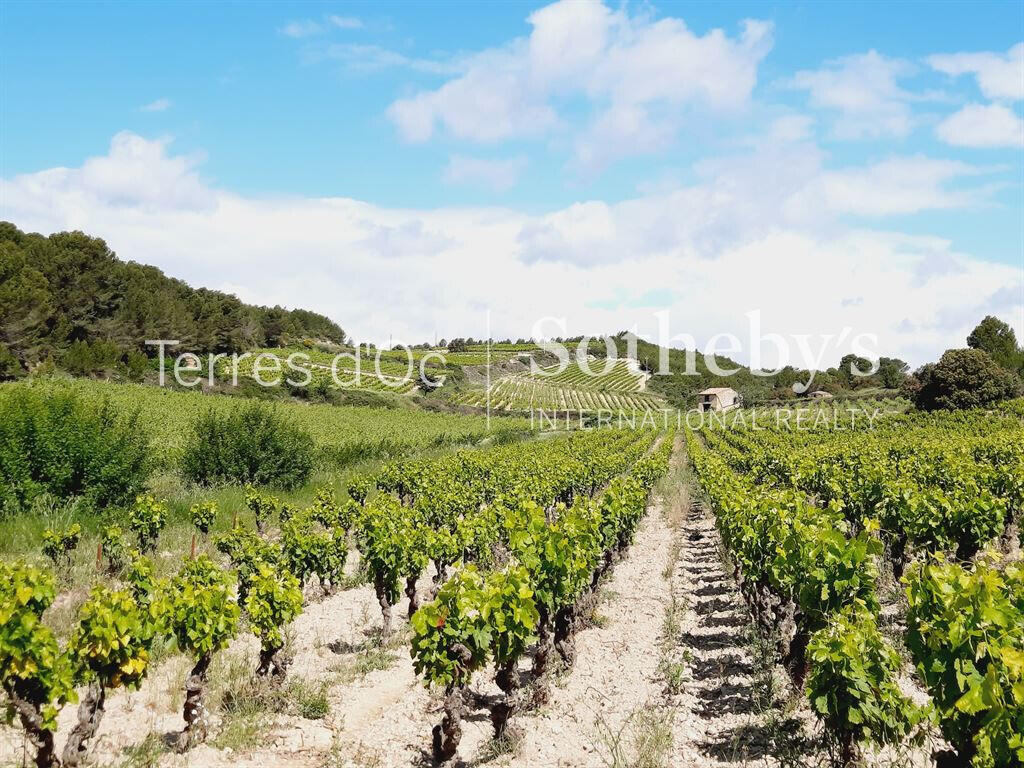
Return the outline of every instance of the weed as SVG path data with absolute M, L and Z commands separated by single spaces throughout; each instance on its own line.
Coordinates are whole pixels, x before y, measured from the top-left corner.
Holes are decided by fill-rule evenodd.
M 658 671 L 665 682 L 665 692 L 670 695 L 677 695 L 683 692 L 686 683 L 689 678 L 687 664 L 677 661 L 673 661 L 663 658 L 659 664 Z
M 330 710 L 329 700 L 327 694 L 327 685 L 322 682 L 315 682 L 303 680 L 296 680 L 288 685 L 287 697 L 299 716 L 311 720 L 317 720 L 325 718 Z
M 120 761 L 114 764 L 118 768 L 153 768 L 159 763 L 160 757 L 168 750 L 163 740 L 158 734 L 150 733 L 143 741 L 137 744 L 122 747 Z
M 604 764 L 609 768 L 668 768 L 673 744 L 672 725 L 673 712 L 669 709 L 647 706 L 632 711 L 618 729 L 613 729 L 600 715 L 597 720 L 599 736 L 598 751 Z
M 506 755 L 515 756 L 517 755 L 525 739 L 525 733 L 522 729 L 509 727 L 501 737 L 493 738 L 485 744 L 481 752 L 480 763 L 490 762 Z

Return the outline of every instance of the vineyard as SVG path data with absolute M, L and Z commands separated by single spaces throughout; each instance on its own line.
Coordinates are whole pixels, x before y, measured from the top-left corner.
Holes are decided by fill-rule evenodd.
M 1024 570 L 1017 564 L 1024 493 L 1024 430 L 1018 417 L 977 414 L 892 416 L 871 430 L 708 430 L 688 436 L 688 449 L 701 486 L 716 514 L 718 532 L 733 564 L 739 587 L 754 623 L 773 643 L 795 687 L 806 691 L 811 708 L 824 724 L 844 766 L 858 764 L 866 750 L 902 748 L 916 737 L 942 737 L 936 751 L 942 765 L 1009 766 L 1024 763 Z M 917 704 L 912 687 L 929 698 L 928 706 Z M 913 687 L 904 682 L 915 671 Z
M 1024 428 L 1019 401 L 989 412 L 905 413 L 900 401 L 871 400 L 788 409 L 730 412 L 696 430 L 596 428 L 549 434 L 528 433 L 522 420 L 484 418 L 279 402 L 326 456 L 353 440 L 360 462 L 324 467 L 298 487 L 186 484 L 173 472 L 195 415 L 234 411 L 238 397 L 76 380 L 11 385 L 3 391 L 67 391 L 146 414 L 164 474 L 144 485 L 145 492 L 83 515 L 43 494 L 26 513 L 2 520 L 5 556 L 0 567 L 0 670 L 12 726 L 0 729 L 0 765 L 124 764 L 126 754 L 148 765 L 263 763 L 301 766 L 489 763 L 498 766 L 741 766 L 787 754 L 794 765 L 907 765 L 984 768 L 1020 766 L 1024 752 L 1024 571 L 1019 564 L 1024 493 Z M 616 365 L 600 393 L 635 397 L 636 373 Z M 393 441 L 395 453 L 365 453 L 372 441 Z M 576 370 L 567 370 L 560 386 L 579 387 Z
M 491 419 L 490 426 L 484 417 L 443 414 L 411 409 L 391 410 L 357 407 L 340 408 L 321 404 L 302 404 L 286 401 L 275 406 L 310 434 L 325 458 L 336 460 L 351 457 L 402 456 L 427 447 L 475 443 L 487 438 L 497 439 L 526 431 L 529 423 L 509 418 Z M 153 439 L 153 458 L 161 466 L 170 466 L 176 462 L 188 439 L 190 425 L 197 416 L 208 411 L 227 413 L 238 407 L 241 399 L 229 396 L 132 384 L 73 379 L 54 384 L 38 382 L 35 387 L 67 388 L 95 402 L 107 401 L 126 412 L 138 410 Z
M 497 344 L 490 347 L 475 346 L 453 352 L 444 349 L 380 350 L 339 348 L 340 352 L 328 351 L 315 347 L 270 348 L 257 350 L 235 364 L 226 358 L 218 362 L 217 375 L 225 380 L 238 379 L 254 379 L 259 366 L 259 379 L 268 383 L 278 378 L 300 381 L 308 375 L 312 389 L 346 389 L 405 395 L 418 391 L 423 376 L 436 381 L 449 377 L 453 366 L 474 369 L 513 363 L 521 369 L 538 356 L 547 354 L 533 345 Z M 523 412 L 537 409 L 590 411 L 659 409 L 666 405 L 662 399 L 645 391 L 648 375 L 639 369 L 634 361 L 622 359 L 610 360 L 596 359 L 583 366 L 580 362 L 569 362 L 561 372 L 557 366 L 542 368 L 538 373 L 496 372 L 489 388 L 457 389 L 445 398 L 453 404 L 479 408 L 489 406 L 496 411 Z M 291 355 L 305 355 L 293 362 L 303 370 L 295 370 L 287 361 Z
M 0 768 L 1024 768 L 1024 0 L 714 2 L 625 0 L 140 2 L 0 0 Z
M 630 411 L 662 408 L 666 405 L 661 398 L 644 392 L 646 376 L 627 360 L 614 360 L 610 366 L 604 359 L 590 362 L 590 372 L 583 370 L 578 362 L 570 364 L 560 373 L 556 368 L 543 369 L 537 374 L 518 374 L 501 378 L 492 383 L 488 391 L 462 393 L 455 396 L 454 402 L 483 408 L 489 401 L 492 409 L 502 411 L 528 411 L 536 409 L 554 410 L 567 409 L 578 411 L 619 410 Z
M 252 378 L 256 361 L 261 354 L 282 360 L 282 373 L 295 379 L 301 377 L 289 369 L 285 361 L 292 355 L 305 355 L 307 359 L 297 358 L 295 364 L 309 368 L 313 381 L 338 386 L 332 379 L 332 366 L 336 371 L 341 387 L 405 394 L 413 390 L 420 379 L 421 364 L 431 378 L 440 374 L 445 365 L 462 366 L 480 366 L 503 363 L 516 359 L 527 361 L 533 356 L 546 354 L 533 344 L 494 344 L 490 345 L 473 345 L 454 351 L 439 347 L 430 349 L 397 347 L 393 349 L 342 347 L 324 349 L 314 346 L 299 346 L 256 349 L 238 363 L 238 376 Z M 232 375 L 232 362 L 225 359 L 218 362 L 218 372 L 227 379 Z M 264 379 L 271 379 L 274 375 L 268 371 L 262 374 Z
M 397 352 L 382 353 L 379 361 L 373 357 L 350 350 L 343 354 L 326 352 L 315 348 L 294 347 L 290 348 L 270 348 L 257 350 L 237 363 L 237 375 L 241 378 L 253 378 L 256 366 L 261 365 L 260 379 L 268 382 L 277 378 L 303 381 L 308 373 L 310 386 L 351 389 L 363 389 L 375 392 L 390 392 L 396 394 L 407 394 L 415 389 L 420 379 L 419 359 L 415 359 L 411 369 L 407 359 Z M 219 361 L 218 374 L 226 380 L 234 377 L 233 362 L 226 359 Z M 293 355 L 305 355 L 305 358 L 295 357 L 295 366 L 301 366 L 302 370 L 293 370 L 286 361 Z M 280 367 L 270 367 L 276 359 L 280 361 Z
M 36 765 L 80 764 L 116 696 L 144 685 L 158 650 L 172 645 L 191 667 L 177 684 L 185 693 L 180 713 L 185 727 L 173 737 L 173 749 L 186 752 L 208 739 L 212 725 L 208 688 L 213 661 L 246 630 L 259 644 L 251 664 L 257 678 L 282 682 L 289 673 L 288 626 L 319 596 L 367 583 L 381 611 L 376 637 L 386 645 L 394 635 L 395 607 L 405 595 L 413 666 L 425 686 L 443 692 L 443 714 L 428 745 L 436 758 L 447 761 L 459 747 L 463 719 L 482 706 L 500 740 L 519 713 L 545 703 L 557 663 L 572 665 L 575 635 L 592 612 L 599 585 L 631 544 L 654 483 L 667 469 L 673 437 L 649 431 L 603 431 L 383 465 L 377 473 L 352 479 L 343 498 L 331 487 L 320 488 L 308 509 L 294 509 L 255 489 L 245 497 L 252 528 L 237 518 L 223 534 L 208 535 L 219 511 L 213 503 L 196 504 L 191 513 L 195 528 L 191 554 L 166 576 L 153 558 L 168 512 L 165 502 L 141 495 L 119 525 L 108 526 L 96 554 L 96 579 L 63 638 L 43 621 L 45 611 L 65 597 L 56 590 L 79 542 L 80 529 L 47 530 L 41 549 L 49 568 L 19 560 L 2 563 L 0 656 L 3 684 Z M 483 703 L 470 690 L 472 680 L 491 673 L 500 693 Z M 359 578 L 346 584 L 345 565 L 352 549 L 359 559 Z M 66 716 L 77 699 L 77 720 Z M 56 733 L 66 736 L 60 753 Z

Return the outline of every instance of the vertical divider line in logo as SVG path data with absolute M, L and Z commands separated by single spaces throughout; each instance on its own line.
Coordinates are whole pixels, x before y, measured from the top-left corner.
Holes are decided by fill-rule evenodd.
M 486 331 L 487 335 L 486 350 L 486 382 L 485 380 L 486 394 L 485 398 L 486 406 L 486 428 L 489 433 L 491 426 L 490 380 L 491 366 L 491 341 L 490 312 L 489 307 L 486 312 Z

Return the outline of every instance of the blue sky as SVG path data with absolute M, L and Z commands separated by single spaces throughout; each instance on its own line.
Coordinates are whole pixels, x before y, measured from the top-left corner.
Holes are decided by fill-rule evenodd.
M 1022 267 L 1022 171 L 1020 79 L 1024 78 L 1024 5 L 1017 3 L 752 3 L 668 2 L 609 5 L 567 1 L 544 13 L 544 3 L 5 3 L 0 6 L 0 178 L 25 180 L 50 168 L 84 169 L 90 158 L 112 157 L 112 138 L 122 134 L 145 142 L 179 194 L 238 196 L 253 203 L 349 198 L 392 217 L 399 211 L 429 211 L 446 222 L 460 210 L 488 210 L 521 217 L 516 263 L 606 267 L 613 256 L 587 261 L 565 243 L 610 228 L 616 236 L 657 214 L 634 212 L 630 201 L 739 196 L 721 211 L 707 212 L 697 229 L 721 219 L 710 231 L 685 232 L 676 254 L 711 259 L 777 229 L 812 230 L 820 242 L 867 230 L 945 243 L 925 271 L 942 273 L 951 258 Z M 464 240 L 456 226 L 416 219 L 359 240 L 369 257 L 387 258 L 389 249 L 423 261 Z M 116 245 L 120 225 L 110 217 L 139 191 L 120 179 L 91 218 Z M 168 259 L 160 265 L 270 301 L 297 299 Z M 574 222 L 572 236 L 536 237 L 537 221 L 561 216 Z M 39 210 L 23 200 L 24 184 L 6 188 L 2 203 L 15 214 Z M 622 248 L 665 247 L 676 234 L 652 231 Z M 134 204 L 176 210 L 182 200 L 147 191 Z M 610 291 L 581 303 L 609 307 L 617 302 Z M 775 189 L 793 194 L 790 203 L 776 211 Z M 71 213 L 36 224 L 66 227 Z M 124 254 L 128 258 L 157 261 L 157 254 Z M 829 210 L 809 225 L 816 204 Z

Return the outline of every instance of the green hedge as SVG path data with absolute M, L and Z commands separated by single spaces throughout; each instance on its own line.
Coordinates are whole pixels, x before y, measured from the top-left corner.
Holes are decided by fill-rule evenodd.
M 149 439 L 137 412 L 123 413 L 106 401 L 91 402 L 60 386 L 9 385 L 0 389 L 0 514 L 7 515 L 26 509 L 39 494 L 47 493 L 62 499 L 80 497 L 97 507 L 126 502 L 141 489 L 149 474 Z

